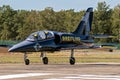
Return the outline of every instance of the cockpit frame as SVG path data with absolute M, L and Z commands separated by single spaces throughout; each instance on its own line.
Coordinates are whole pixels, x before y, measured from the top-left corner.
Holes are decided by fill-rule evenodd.
M 29 35 L 31 36 L 27 36 L 29 37 L 25 40 L 32 41 L 38 41 L 50 39 L 55 37 L 53 32 L 51 31 L 37 31 L 39 32 L 35 32 L 31 34 Z

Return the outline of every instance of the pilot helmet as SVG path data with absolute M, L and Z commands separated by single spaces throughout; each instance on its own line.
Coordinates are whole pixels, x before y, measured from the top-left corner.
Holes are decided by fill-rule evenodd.
M 48 34 L 47 30 L 46 32 L 45 30 L 45 34 Z
M 34 37 L 37 38 L 38 36 L 38 34 L 34 34 Z

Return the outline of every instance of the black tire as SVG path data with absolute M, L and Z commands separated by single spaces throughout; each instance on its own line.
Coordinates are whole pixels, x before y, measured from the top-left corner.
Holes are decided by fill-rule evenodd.
M 43 64 L 48 64 L 48 59 L 49 58 L 45 57 L 43 59 Z
M 73 65 L 75 64 L 75 59 L 76 58 L 72 57 L 70 59 L 70 64 Z
M 25 61 L 25 65 L 29 65 L 30 63 L 29 59 L 26 59 Z
M 109 52 L 113 52 L 113 49 L 109 49 Z

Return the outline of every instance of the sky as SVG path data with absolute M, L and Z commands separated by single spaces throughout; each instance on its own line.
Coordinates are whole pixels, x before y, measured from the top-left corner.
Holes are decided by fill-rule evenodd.
M 43 10 L 47 7 L 51 7 L 56 11 L 64 10 L 73 9 L 76 11 L 84 10 L 88 8 L 89 7 L 93 7 L 95 10 L 97 7 L 98 2 L 102 2 L 104 1 L 108 4 L 106 5 L 110 5 L 110 8 L 113 8 L 119 4 L 120 4 L 120 0 L 0 0 L 0 7 L 4 5 L 10 5 L 12 9 L 19 10 L 17 9 L 22 10 Z

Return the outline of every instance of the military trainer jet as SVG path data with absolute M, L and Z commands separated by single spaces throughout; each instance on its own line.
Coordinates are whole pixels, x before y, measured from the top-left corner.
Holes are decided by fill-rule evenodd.
M 45 30 L 41 31 L 33 32 L 35 33 L 30 34 L 30 36 L 23 41 L 19 43 L 14 45 L 14 46 L 9 49 L 9 52 L 23 52 L 24 54 L 24 60 L 26 65 L 29 65 L 30 62 L 28 58 L 27 57 L 28 52 L 41 52 L 41 56 L 44 64 L 48 64 L 48 59 L 45 54 L 44 52 L 51 51 L 69 50 L 71 50 L 70 60 L 70 64 L 73 65 L 75 64 L 74 51 L 74 49 L 80 49 L 99 48 L 101 47 L 93 45 L 94 39 L 94 38 L 90 36 L 92 35 L 89 35 L 90 30 L 91 32 L 91 27 L 93 16 L 93 8 L 91 8 L 91 7 L 87 9 L 83 17 L 75 31 L 74 31 L 70 33 L 65 33 L 54 31 Z

